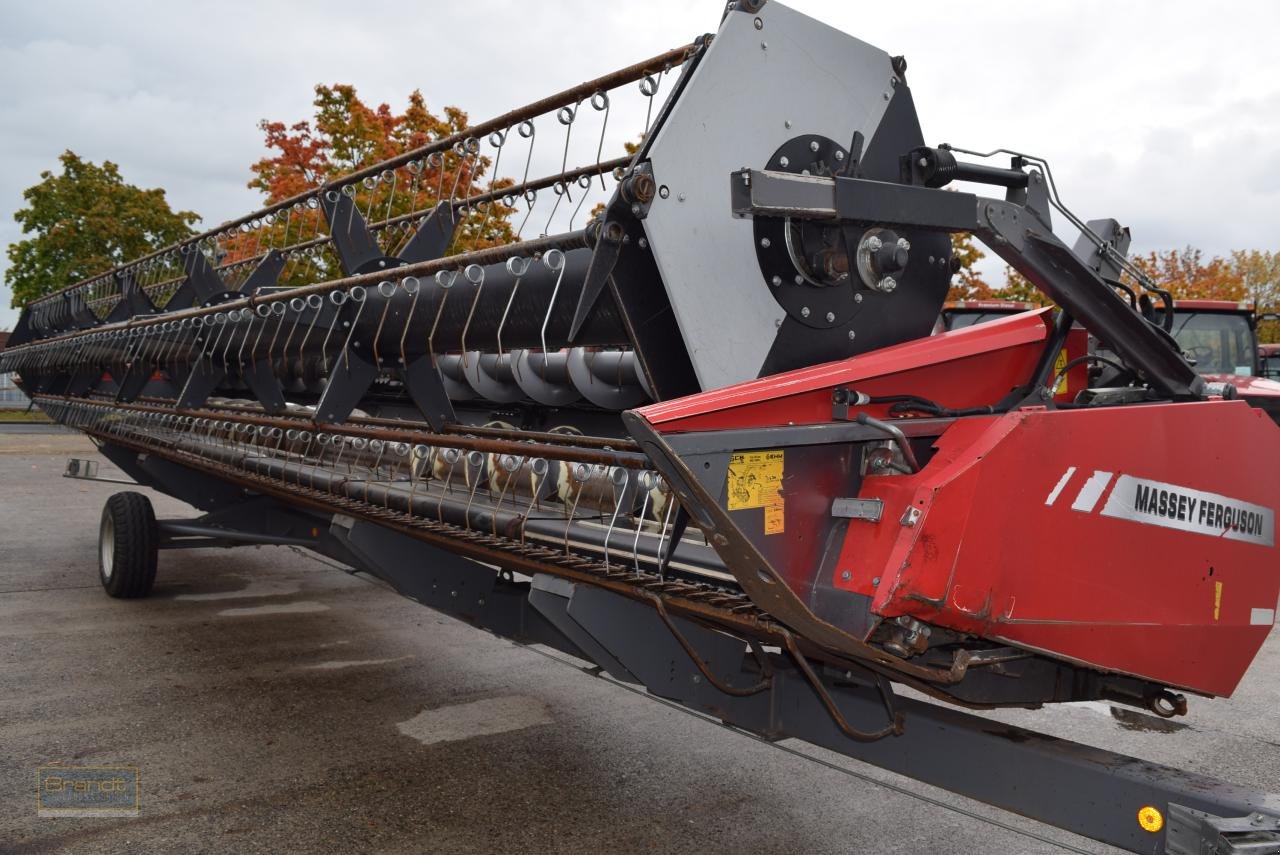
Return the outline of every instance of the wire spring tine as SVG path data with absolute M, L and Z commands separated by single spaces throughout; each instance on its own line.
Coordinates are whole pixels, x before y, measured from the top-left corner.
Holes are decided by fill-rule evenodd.
M 644 523 L 644 518 L 647 511 L 652 489 L 652 474 L 646 471 L 638 478 L 643 492 L 642 506 L 636 521 L 636 529 L 633 544 L 633 566 L 638 574 L 640 571 L 638 546 Z
M 342 356 L 346 367 L 348 379 L 350 376 L 350 344 L 355 331 L 359 326 L 360 320 L 367 302 L 366 290 L 363 286 L 355 285 L 350 290 L 350 297 L 359 304 L 355 317 L 342 347 Z
M 506 354 L 502 342 L 502 336 L 506 321 L 523 277 L 528 270 L 530 262 L 528 258 L 513 255 L 505 264 L 507 272 L 515 278 L 497 330 L 496 339 L 498 354 Z
M 607 190 L 603 176 L 600 169 L 600 165 L 611 106 L 608 92 L 599 90 L 590 97 L 590 103 L 593 109 L 604 113 L 596 158 L 596 171 L 600 178 L 602 192 Z
M 421 289 L 420 280 L 412 275 L 400 280 L 400 286 L 411 295 L 410 305 L 399 342 L 399 363 L 401 367 L 407 366 L 408 361 L 405 346 L 407 338 L 418 302 Z
M 659 563 L 659 578 L 665 582 L 666 567 L 671 562 L 664 560 L 665 554 L 665 547 L 672 515 L 676 504 L 675 498 L 671 491 L 668 487 L 667 494 L 667 505 L 660 531 L 660 537 L 656 556 Z M 660 475 L 657 483 L 662 484 Z M 672 549 L 677 545 L 673 540 Z
M 613 489 L 614 509 L 606 533 L 603 545 L 604 567 L 607 572 L 610 565 L 610 542 L 623 502 L 627 495 L 627 489 L 630 479 L 630 472 L 623 472 L 622 488 L 620 492 L 614 479 L 615 473 L 609 472 L 609 483 Z

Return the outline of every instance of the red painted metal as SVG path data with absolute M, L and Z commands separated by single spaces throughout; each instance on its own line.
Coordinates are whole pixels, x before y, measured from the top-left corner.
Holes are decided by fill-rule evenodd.
M 956 420 L 933 441 L 933 453 L 918 473 L 864 477 L 858 496 L 884 501 L 880 522 L 850 521 L 828 584 L 871 598 L 871 612 L 885 619 L 908 614 L 926 623 L 1018 646 L 1103 670 L 1128 674 L 1206 694 L 1230 695 L 1269 633 L 1280 590 L 1273 529 L 1242 540 L 1211 509 L 1207 525 L 1194 518 L 1213 493 L 1224 507 L 1258 506 L 1273 514 L 1280 502 L 1280 458 L 1254 452 L 1280 442 L 1280 429 L 1266 414 L 1242 401 L 1214 401 L 1087 409 L 1033 409 Z M 1047 311 L 1019 315 L 823 365 L 645 408 L 639 412 L 662 433 L 830 422 L 832 389 L 840 385 L 873 395 L 916 394 L 956 408 L 992 403 L 1029 376 L 1046 336 Z M 1146 509 L 1135 485 L 1167 485 L 1174 495 L 1187 497 L 1180 520 Z M 815 583 L 814 566 L 777 566 L 797 595 L 807 598 Z M 815 485 L 784 484 L 782 499 L 788 503 Z M 885 407 L 867 407 L 871 415 L 884 415 Z
M 1245 315 L 1252 315 L 1256 305 L 1251 301 L 1237 301 L 1198 299 L 1178 299 L 1174 303 L 1175 310 L 1204 312 L 1209 311 L 1238 313 Z
M 944 303 L 942 311 L 967 310 L 998 311 L 1006 311 L 1012 313 L 1035 310 L 1036 304 L 1022 301 L 996 300 L 961 300 Z
M 1049 308 L 912 341 L 857 356 L 644 407 L 637 412 L 663 433 L 827 422 L 831 421 L 831 391 L 842 385 L 873 396 L 914 394 L 953 408 L 989 405 L 1029 377 L 1047 334 Z M 867 408 L 872 415 L 883 415 L 888 406 Z
M 644 407 L 637 412 L 662 432 L 729 429 L 775 425 L 824 423 L 831 420 L 831 391 L 837 386 L 845 386 L 872 396 L 913 394 L 955 409 L 993 404 L 1016 386 L 1028 381 L 1047 335 L 1051 309 L 1046 308 L 916 340 L 841 360 Z M 1067 388 L 1057 397 L 1070 398 L 1088 383 L 1085 365 L 1070 369 Z M 1065 349 L 1069 359 L 1086 353 L 1087 337 L 1083 330 L 1071 330 Z M 868 414 L 885 415 L 888 405 L 866 407 Z
M 867 477 L 861 496 L 883 498 L 888 526 L 850 526 L 838 565 L 853 570 L 847 583 L 837 573 L 835 585 L 873 596 L 872 610 L 887 618 L 907 613 L 930 623 L 1043 651 L 1105 670 L 1118 671 L 1201 692 L 1229 696 L 1272 628 L 1251 623 L 1257 611 L 1275 610 L 1280 592 L 1275 547 L 1155 524 L 1180 521 L 1135 511 L 1116 490 L 1122 475 L 1215 494 L 1274 510 L 1280 503 L 1280 460 L 1249 451 L 1277 443 L 1277 427 L 1266 415 L 1242 402 L 1218 402 L 1066 411 L 1024 411 L 957 422 L 937 440 L 937 455 L 916 476 Z M 922 513 L 914 527 L 896 524 L 910 505 Z M 1142 521 L 1116 517 L 1117 511 L 1130 511 Z M 1090 480 L 1103 488 L 1091 502 Z

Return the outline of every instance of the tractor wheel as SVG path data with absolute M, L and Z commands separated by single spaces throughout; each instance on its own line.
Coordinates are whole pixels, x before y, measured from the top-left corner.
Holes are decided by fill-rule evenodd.
M 156 575 L 158 544 L 158 530 L 151 502 L 145 495 L 134 492 L 121 492 L 111 496 L 105 504 L 99 529 L 99 577 L 104 590 L 113 598 L 142 598 L 150 593 Z

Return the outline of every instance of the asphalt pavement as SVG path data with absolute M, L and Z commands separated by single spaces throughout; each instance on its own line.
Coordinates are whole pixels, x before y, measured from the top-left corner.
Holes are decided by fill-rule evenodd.
M 384 851 L 400 852 L 1001 853 L 1108 852 L 1106 847 L 796 742 L 768 745 L 653 701 L 558 661 L 441 616 L 326 561 L 284 546 L 162 553 L 155 593 L 144 601 L 116 601 L 104 596 L 96 577 L 96 535 L 102 503 L 121 486 L 60 478 L 67 456 L 96 457 L 92 444 L 77 434 L 0 434 L 0 852 Z M 1117 718 L 1106 704 L 1077 704 L 994 716 L 1036 730 L 1280 792 L 1280 632 L 1275 631 L 1233 700 L 1192 699 L 1190 716 L 1170 728 L 1153 729 L 1147 716 Z M 128 765 L 140 769 L 140 812 L 136 818 L 38 818 L 35 769 L 48 765 Z M 190 508 L 152 493 L 159 516 L 190 516 Z M 120 477 L 104 460 L 100 475 Z

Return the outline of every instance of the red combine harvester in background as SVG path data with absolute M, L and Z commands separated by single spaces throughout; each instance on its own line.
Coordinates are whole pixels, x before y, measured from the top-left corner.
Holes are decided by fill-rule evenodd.
M 1062 204 L 1044 160 L 1008 150 L 987 155 L 925 144 L 902 60 L 771 1 L 729 3 L 718 32 L 338 179 L 28 304 L 0 362 L 47 413 L 87 433 L 126 474 L 205 511 L 198 519 L 156 521 L 143 494 L 117 494 L 104 511 L 98 572 L 110 595 L 140 598 L 153 586 L 157 549 L 267 542 L 304 546 L 383 579 L 409 597 L 509 638 L 556 647 L 654 693 L 771 739 L 797 737 L 1135 851 L 1194 851 L 1280 831 L 1277 797 L 994 723 L 959 710 L 1107 700 L 1170 716 L 1187 712 L 1185 693 L 1230 696 L 1271 630 L 1280 589 L 1275 542 L 1280 460 L 1255 453 L 1280 439 L 1278 424 L 1228 382 L 1202 377 L 1150 307 L 1122 298 L 1129 233 L 1113 219 L 1081 221 Z M 951 233 L 972 233 L 1059 306 L 931 334 L 951 281 Z M 638 91 L 647 132 L 635 153 L 604 160 L 607 117 Z M 481 233 L 497 202 L 516 213 L 516 242 L 455 252 L 457 236 Z M 442 177 L 474 170 L 482 151 L 520 177 L 484 188 Z M 1073 249 L 1053 234 L 1055 216 L 1082 233 Z M 900 697 L 894 686 L 910 686 L 934 700 Z
M 962 300 L 960 301 L 949 301 L 944 304 L 934 331 L 938 333 L 983 323 L 1005 316 L 1030 311 L 1038 307 L 1029 302 L 1006 300 Z

